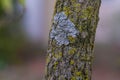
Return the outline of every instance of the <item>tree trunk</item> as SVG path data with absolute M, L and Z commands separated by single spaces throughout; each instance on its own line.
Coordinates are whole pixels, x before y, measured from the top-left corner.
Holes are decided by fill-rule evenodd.
M 46 76 L 46 80 L 91 80 L 91 72 L 93 56 L 94 44 L 95 35 L 97 24 L 99 19 L 98 15 L 99 13 L 99 9 L 101 1 L 102 0 L 56 0 L 56 3 L 54 15 L 52 23 L 52 28 L 49 35 L 49 41 L 47 59 Z

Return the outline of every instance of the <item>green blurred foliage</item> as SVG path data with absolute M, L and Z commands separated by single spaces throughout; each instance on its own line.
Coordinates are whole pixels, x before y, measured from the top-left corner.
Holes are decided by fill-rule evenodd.
M 11 15 L 14 15 L 14 9 L 17 9 L 15 5 L 17 5 L 16 2 L 16 1 L 19 2 L 20 5 L 24 6 L 24 0 L 0 0 L 0 68 L 1 68 L 7 63 L 18 63 L 19 61 L 19 59 L 17 55 L 17 52 L 19 48 L 22 44 L 24 42 L 23 40 L 23 36 L 21 28 L 21 25 L 19 24 L 20 20 L 20 18 L 16 18 L 16 16 L 12 16 L 12 17 L 11 19 Z
M 10 62 L 16 63 L 17 59 L 18 59 L 17 56 L 17 51 L 21 45 L 23 41 L 22 40 L 23 37 L 22 36 L 21 32 L 18 25 L 17 27 L 15 24 L 10 24 L 12 25 L 7 26 L 9 25 L 1 27 L 0 28 L 0 61 L 2 61 L 12 63 Z
M 19 2 L 21 5 L 25 7 L 25 0 L 19 0 Z
M 2 4 L 2 0 L 0 0 L 0 17 L 3 16 L 4 12 Z
M 23 8 L 25 5 L 25 0 L 0 0 L 0 17 L 1 17 L 7 14 L 8 15 L 9 14 L 13 14 L 15 10 L 13 9 L 16 9 L 16 4 L 19 3 Z

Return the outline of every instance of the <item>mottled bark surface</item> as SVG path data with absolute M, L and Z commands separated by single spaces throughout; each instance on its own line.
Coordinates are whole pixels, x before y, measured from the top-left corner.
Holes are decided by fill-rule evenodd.
M 93 56 L 94 44 L 95 34 L 99 17 L 98 18 L 100 3 L 102 2 L 99 0 L 56 0 L 56 3 L 55 10 L 52 22 L 52 28 L 50 32 L 49 39 L 48 52 L 47 57 L 46 76 L 46 80 L 91 80 L 91 71 Z

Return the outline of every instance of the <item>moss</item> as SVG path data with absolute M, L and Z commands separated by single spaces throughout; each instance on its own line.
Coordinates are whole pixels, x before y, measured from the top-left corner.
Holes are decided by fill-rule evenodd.
M 55 70 L 56 70 L 56 65 L 52 68 Z
M 66 6 L 63 8 L 63 9 L 65 13 L 67 16 L 73 13 L 71 11 L 70 8 L 71 7 Z
M 76 80 L 76 78 L 77 77 L 73 76 L 72 75 L 71 80 Z
M 72 48 L 67 52 L 71 55 L 74 54 L 77 50 L 75 49 L 77 48 Z
M 59 52 L 59 56 L 62 57 L 62 52 Z
M 54 40 L 52 40 L 53 45 L 56 45 L 56 41 Z
M 61 76 L 59 76 L 58 80 L 66 80 L 62 74 Z
M 71 60 L 70 63 L 72 65 L 75 63 L 74 60 Z
M 80 17 L 84 19 L 90 19 L 93 12 L 93 7 L 92 6 L 88 6 L 88 7 L 82 10 L 82 15 Z
M 50 60 L 49 55 L 46 60 L 46 62 L 47 64 Z
M 54 64 L 54 65 L 58 65 L 58 61 L 57 60 Z
M 77 39 L 71 36 L 68 36 L 68 41 L 69 39 L 70 43 L 75 43 L 76 40 Z
M 57 0 L 55 8 L 55 13 L 60 12 L 63 10 L 62 6 L 64 5 L 60 3 L 62 3 L 62 1 L 61 0 Z
M 75 22 L 75 17 L 78 15 L 74 15 L 72 14 L 79 13 L 81 11 L 80 6 L 81 8 L 81 4 L 76 1 L 78 0 L 70 0 L 71 4 L 69 4 L 63 7 L 63 10 L 68 17 L 69 15 L 69 19 L 74 23 L 75 23 L 74 20 Z M 72 5 L 74 6 L 71 6 Z
M 86 56 L 81 56 L 81 60 L 84 61 L 91 61 L 92 59 L 92 57 L 90 56 L 84 55 Z
M 60 59 L 62 57 L 62 53 L 60 51 L 58 54 L 54 54 L 54 56 L 56 59 Z
M 82 72 L 76 72 L 74 73 L 78 76 L 82 75 Z
M 58 61 L 57 61 L 53 63 L 53 69 L 56 70 L 57 68 L 58 63 L 59 65 Z
M 82 32 L 83 29 L 81 28 L 84 26 L 78 25 L 78 27 L 77 27 L 80 32 Z

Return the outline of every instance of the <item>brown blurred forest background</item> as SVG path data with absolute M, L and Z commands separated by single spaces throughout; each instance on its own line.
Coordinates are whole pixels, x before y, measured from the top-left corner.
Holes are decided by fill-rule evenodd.
M 47 0 L 0 0 L 0 80 L 42 80 L 44 76 L 45 71 L 45 63 L 47 44 L 48 36 L 51 23 L 52 16 L 55 0 L 51 1 L 50 0 L 46 1 Z M 95 55 L 94 60 L 92 80 L 120 80 L 120 28 L 120 0 L 102 0 L 102 2 L 100 10 L 100 19 L 97 30 L 95 44 Z

